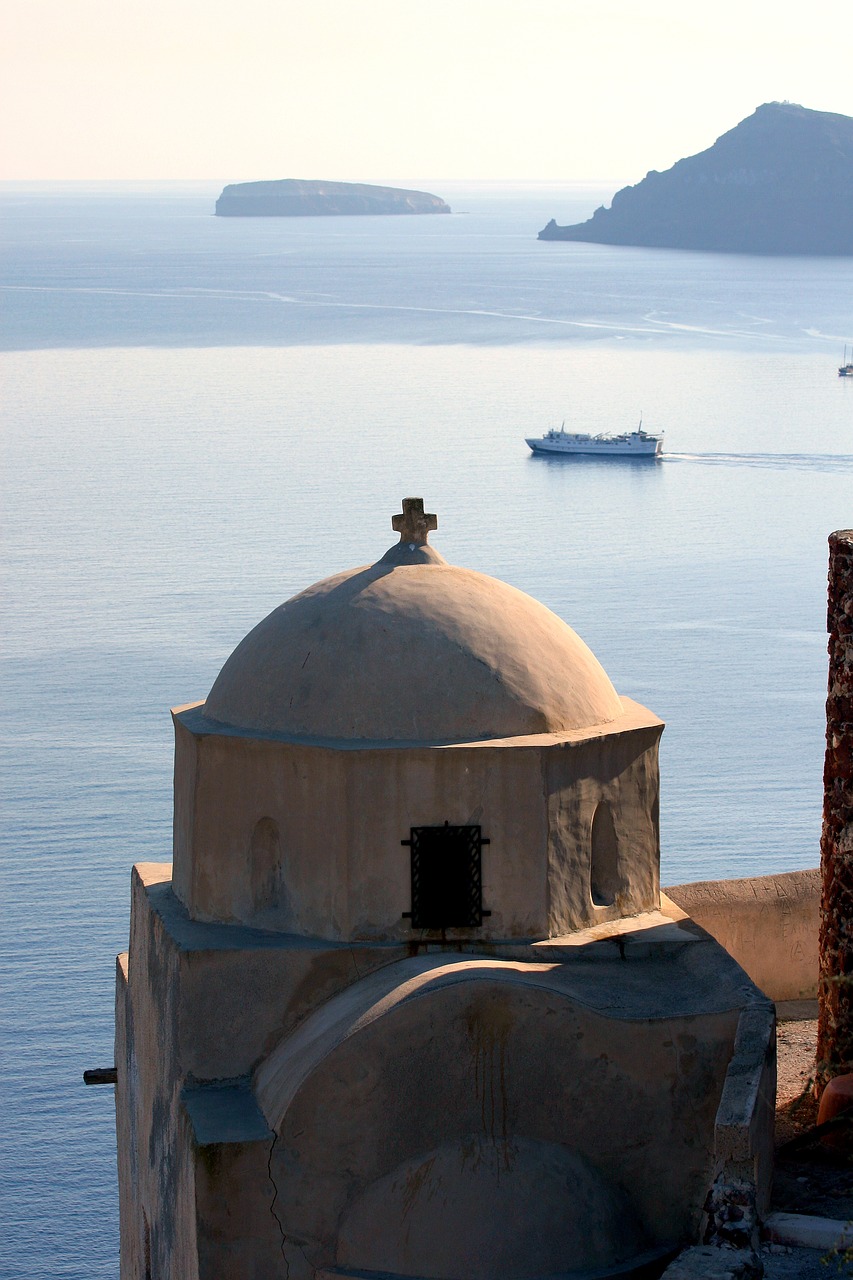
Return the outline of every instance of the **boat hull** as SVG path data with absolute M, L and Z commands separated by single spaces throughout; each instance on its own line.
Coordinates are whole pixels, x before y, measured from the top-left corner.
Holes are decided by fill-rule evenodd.
M 652 438 L 638 442 L 602 441 L 591 438 L 587 441 L 553 441 L 546 438 L 530 438 L 525 441 L 533 453 L 554 456 L 568 456 L 573 455 L 652 459 L 660 457 L 662 449 L 662 440 Z

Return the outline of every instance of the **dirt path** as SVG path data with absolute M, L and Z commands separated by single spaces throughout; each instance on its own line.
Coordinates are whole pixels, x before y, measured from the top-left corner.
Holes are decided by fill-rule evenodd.
M 853 1159 L 850 1154 L 833 1150 L 819 1140 L 792 1152 L 785 1148 L 790 1139 L 807 1132 L 817 1122 L 817 1106 L 811 1091 L 814 1075 L 817 1023 L 813 1020 L 780 1023 L 777 1030 L 778 1064 L 776 1142 L 777 1151 L 773 1195 L 773 1208 L 780 1210 L 853 1220 Z

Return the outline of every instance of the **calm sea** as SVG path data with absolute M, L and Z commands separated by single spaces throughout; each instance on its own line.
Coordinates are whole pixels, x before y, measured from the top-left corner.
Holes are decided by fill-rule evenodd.
M 2 355 L 5 627 L 3 773 L 3 1224 L 0 1275 L 41 1280 L 116 1278 L 117 1236 L 112 1090 L 82 1088 L 82 1069 L 112 1063 L 113 955 L 127 946 L 129 868 L 136 859 L 169 859 L 171 831 L 171 705 L 203 697 L 236 641 L 277 603 L 322 575 L 377 558 L 395 538 L 389 524 L 404 495 L 421 494 L 440 522 L 433 541 L 450 560 L 500 576 L 543 600 L 581 632 L 622 692 L 641 700 L 668 722 L 661 749 L 663 882 L 788 870 L 818 863 L 824 718 L 826 535 L 853 522 L 853 382 L 836 377 L 845 342 L 853 342 L 853 262 L 721 256 L 536 242 L 546 220 L 579 221 L 612 193 L 601 189 L 410 183 L 438 191 L 455 209 L 453 217 L 266 220 L 212 218 L 218 186 L 4 189 Z M 533 459 L 523 440 L 556 424 L 590 431 L 631 429 L 642 412 L 646 428 L 665 431 L 666 456 L 659 464 Z

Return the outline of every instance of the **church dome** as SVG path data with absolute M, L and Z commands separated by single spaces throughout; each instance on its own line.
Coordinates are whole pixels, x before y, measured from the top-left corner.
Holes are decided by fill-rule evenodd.
M 213 685 L 204 708 L 206 717 L 246 731 L 332 739 L 404 742 L 456 742 L 569 731 L 611 722 L 622 714 L 622 703 L 600 663 L 576 633 L 544 605 L 509 585 L 481 573 L 449 565 L 426 541 L 426 528 L 403 523 L 401 541 L 376 563 L 324 579 L 278 607 L 255 627 L 235 649 Z M 394 518 L 396 528 L 413 513 Z

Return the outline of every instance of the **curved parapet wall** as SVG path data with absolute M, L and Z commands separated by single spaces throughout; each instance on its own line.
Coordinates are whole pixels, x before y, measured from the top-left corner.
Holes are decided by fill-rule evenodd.
M 716 939 L 742 967 L 761 990 L 775 1001 L 816 999 L 818 976 L 818 940 L 820 897 L 820 874 L 817 868 L 763 877 L 699 882 L 666 887 L 664 892 L 673 903 Z
M 604 959 L 597 984 L 588 982 L 587 964 L 539 964 L 445 954 L 402 960 L 355 984 L 313 1012 L 255 1069 L 255 1099 L 277 1141 L 267 1168 L 288 1239 L 298 1239 L 309 1261 L 344 1275 L 515 1277 L 521 1280 L 564 1272 L 563 1258 L 603 1273 L 652 1254 L 661 1257 L 694 1235 L 714 1166 L 715 1120 L 738 1025 L 738 1009 L 703 1010 L 701 995 L 687 1014 L 678 1014 L 676 991 L 691 977 L 713 976 L 735 1006 L 747 993 L 718 949 L 706 941 L 682 943 L 678 953 L 635 973 L 633 962 Z M 622 966 L 635 986 L 615 1018 L 612 997 Z M 667 982 L 674 997 L 663 1018 L 645 1016 Z

